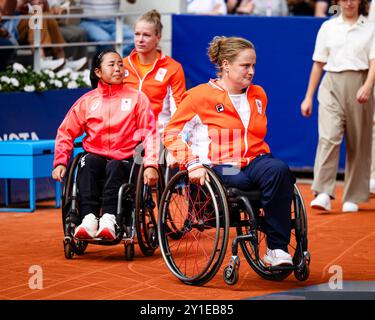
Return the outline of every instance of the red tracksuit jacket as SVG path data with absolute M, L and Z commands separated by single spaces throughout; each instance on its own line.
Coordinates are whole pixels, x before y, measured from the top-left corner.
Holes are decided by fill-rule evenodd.
M 85 133 L 87 133 L 83 140 L 83 147 L 85 151 L 103 156 L 112 159 L 120 160 L 132 157 L 135 149 L 142 139 L 145 151 L 144 166 L 157 166 L 159 150 L 159 134 L 156 134 L 156 122 L 148 99 L 145 94 L 122 84 L 118 85 L 108 85 L 99 81 L 98 87 L 84 95 L 76 101 L 69 111 L 58 129 L 55 145 L 54 167 L 60 164 L 66 166 L 72 151 L 75 139 Z

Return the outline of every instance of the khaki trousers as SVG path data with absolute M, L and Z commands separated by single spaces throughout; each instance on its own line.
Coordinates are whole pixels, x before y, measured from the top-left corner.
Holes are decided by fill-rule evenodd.
M 371 179 L 375 179 L 375 113 L 374 111 L 373 124 L 373 137 L 372 150 L 372 154 L 371 171 Z
M 346 159 L 343 201 L 350 201 L 356 203 L 368 201 L 369 195 L 369 185 L 371 162 L 373 107 L 373 95 L 366 104 L 359 104 L 356 99 L 356 93 L 363 84 L 367 75 L 367 71 L 347 71 L 338 73 L 326 72 L 323 78 L 318 92 L 319 110 L 318 120 L 319 138 L 314 167 L 314 178 L 312 189 L 317 193 L 326 193 L 333 197 L 338 167 L 340 146 L 344 135 L 346 140 Z

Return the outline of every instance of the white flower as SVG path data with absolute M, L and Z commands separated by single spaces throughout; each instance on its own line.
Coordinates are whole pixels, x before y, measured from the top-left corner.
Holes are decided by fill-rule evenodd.
M 67 84 L 67 88 L 69 89 L 73 89 L 78 88 L 78 83 L 77 85 L 76 81 L 71 81 Z
M 71 80 L 75 81 L 76 80 L 79 78 L 79 74 L 76 72 L 72 72 L 70 76 Z
M 13 86 L 18 87 L 19 85 L 19 81 L 15 78 L 11 78 L 10 81 Z
M 51 70 L 47 69 L 42 71 L 49 76 L 49 78 L 53 79 L 54 77 L 55 79 L 55 73 Z
M 10 78 L 6 76 L 2 76 L 0 79 L 2 82 L 9 84 L 10 82 Z
M 66 82 L 64 83 L 69 82 L 69 78 L 68 77 L 64 77 L 66 78 L 63 78 L 63 82 Z
M 41 81 L 39 86 L 41 87 L 39 88 L 43 88 L 42 89 L 46 87 L 45 83 L 42 81 Z
M 86 69 L 82 72 L 83 81 L 89 86 L 91 86 L 90 75 L 90 70 Z
M 55 75 L 59 78 L 65 77 L 66 76 L 70 73 L 71 73 L 72 70 L 70 68 L 66 68 L 61 70 Z
M 12 67 L 13 68 L 13 72 L 26 73 L 27 71 L 22 64 L 18 63 L 14 63 Z
M 63 83 L 59 80 L 55 80 L 54 83 L 56 87 L 61 88 L 63 85 Z
M 35 86 L 33 85 L 25 85 L 24 90 L 26 92 L 34 92 L 35 90 Z

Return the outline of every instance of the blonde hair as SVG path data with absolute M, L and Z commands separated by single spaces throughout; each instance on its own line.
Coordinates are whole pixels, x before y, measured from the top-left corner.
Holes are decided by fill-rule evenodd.
M 254 45 L 250 41 L 240 37 L 235 37 L 215 36 L 209 44 L 208 53 L 209 58 L 212 63 L 215 64 L 218 70 L 218 75 L 220 75 L 222 71 L 222 64 L 225 59 L 229 62 L 232 62 L 242 50 L 251 49 L 255 50 Z
M 156 34 L 161 36 L 163 26 L 161 22 L 161 16 L 159 12 L 156 10 L 154 9 L 147 12 L 138 18 L 135 23 L 136 24 L 141 21 L 145 21 L 146 22 L 154 25 Z

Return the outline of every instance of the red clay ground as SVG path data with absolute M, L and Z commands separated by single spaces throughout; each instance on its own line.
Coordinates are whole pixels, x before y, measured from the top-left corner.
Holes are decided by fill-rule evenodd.
M 4 300 L 13 299 L 17 300 L 56 299 L 62 300 L 77 299 L 98 299 L 102 300 L 133 299 L 141 300 L 146 299 L 180 300 L 189 299 L 195 300 L 208 299 L 240 299 L 327 282 L 333 274 L 328 273 L 331 265 L 338 265 L 342 267 L 344 281 L 362 280 L 375 281 L 375 199 L 362 205 L 359 213 L 340 213 L 342 188 L 337 187 L 337 199 L 333 203 L 333 211 L 328 214 L 307 208 L 309 228 L 309 250 L 312 257 L 310 278 L 305 282 L 298 282 L 292 275 L 282 282 L 269 282 L 258 277 L 247 264 L 241 253 L 240 281 L 234 286 L 228 286 L 223 282 L 222 271 L 229 258 L 225 258 L 222 268 L 210 282 L 202 287 L 187 286 L 173 276 L 164 263 L 159 249 L 152 258 L 142 256 L 137 246 L 135 259 L 131 263 L 124 260 L 123 245 L 108 246 L 89 245 L 84 256 L 76 256 L 71 260 L 65 259 L 63 249 L 63 232 L 61 222 L 61 210 L 53 208 L 53 202 L 39 203 L 37 211 L 33 213 L 0 213 L 0 299 Z M 29 268 L 34 265 L 41 266 L 43 273 L 43 289 L 33 289 L 29 288 L 29 280 L 33 274 L 29 272 Z M 309 184 L 300 184 L 306 206 L 311 201 L 312 195 Z

